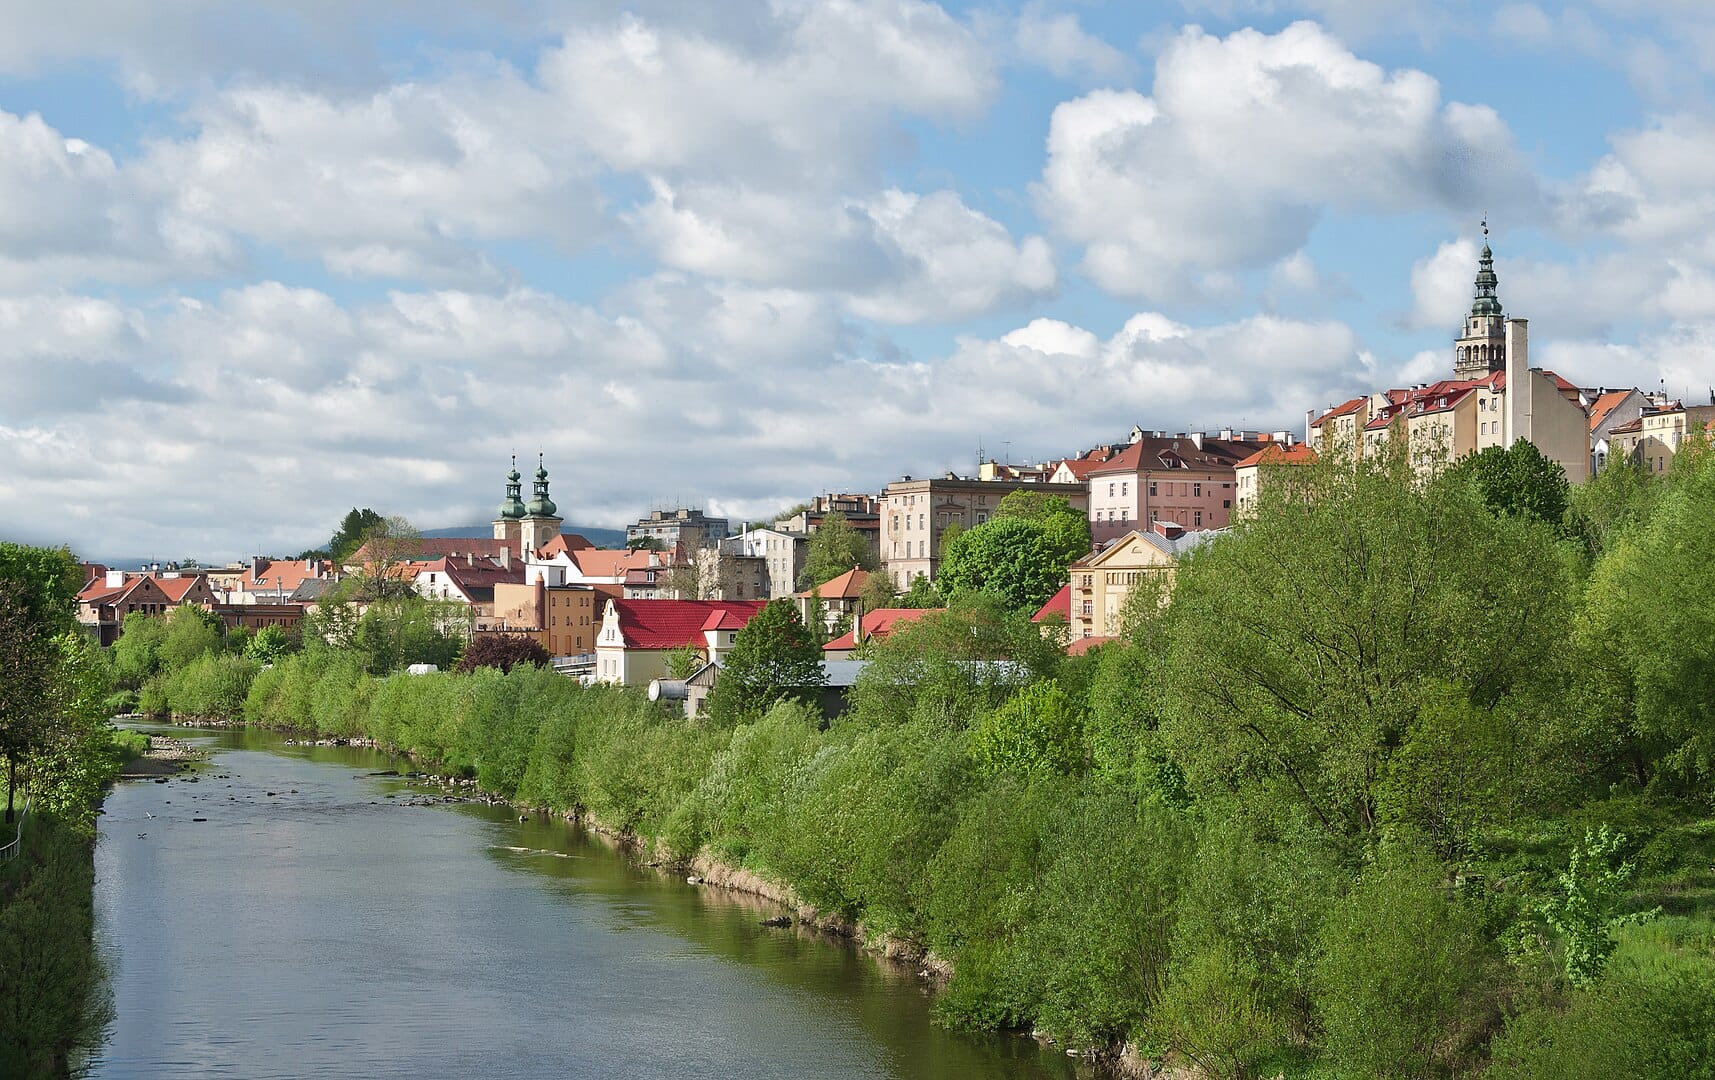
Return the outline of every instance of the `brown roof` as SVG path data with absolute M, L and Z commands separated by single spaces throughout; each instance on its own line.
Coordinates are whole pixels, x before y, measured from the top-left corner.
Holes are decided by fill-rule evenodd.
M 1069 656 L 1080 656 L 1100 646 L 1119 640 L 1116 636 L 1090 636 L 1072 640 L 1067 644 L 1065 652 Z
M 1314 462 L 1318 456 L 1314 449 L 1305 443 L 1287 448 L 1277 443 L 1267 446 L 1239 462 L 1234 468 L 1244 468 L 1266 464 L 1275 464 L 1298 465 Z
M 822 584 L 814 589 L 804 591 L 796 595 L 802 598 L 809 598 L 815 591 L 822 599 L 851 599 L 859 597 L 870 573 L 854 566 L 854 568 Z
M 1591 406 L 1589 416 L 1589 423 L 1591 430 L 1595 430 L 1606 420 L 1609 414 L 1629 397 L 1633 390 L 1621 390 L 1601 394 Z
M 890 636 L 897 625 L 917 621 L 931 613 L 946 610 L 942 608 L 915 609 L 910 608 L 881 608 L 864 614 L 860 623 L 865 639 L 884 639 Z M 847 651 L 857 648 L 853 632 L 849 631 L 823 645 L 824 651 Z
M 570 557 L 584 577 L 595 578 L 623 578 L 629 571 L 647 568 L 650 564 L 651 552 L 645 549 L 633 551 L 587 548 L 570 552 Z
M 1087 474 L 1091 478 L 1110 474 L 1146 472 L 1165 468 L 1169 469 L 1230 470 L 1236 463 L 1265 445 L 1261 440 L 1228 440 L 1204 437 L 1200 449 L 1189 435 L 1160 437 L 1147 436 L 1121 450 Z
M 1349 400 L 1332 408 L 1312 422 L 1312 426 L 1319 426 L 1328 420 L 1354 412 L 1367 400 L 1367 396 L 1361 396 Z
M 562 552 L 569 553 L 581 551 L 594 548 L 594 544 L 580 534 L 562 533 L 551 539 L 539 549 L 539 554 L 545 558 L 550 558 Z

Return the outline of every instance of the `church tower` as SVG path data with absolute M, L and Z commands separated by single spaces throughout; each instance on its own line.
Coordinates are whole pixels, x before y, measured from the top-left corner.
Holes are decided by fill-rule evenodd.
M 557 515 L 557 507 L 549 496 L 548 476 L 539 454 L 539 465 L 534 475 L 533 496 L 527 505 L 521 523 L 521 539 L 525 559 L 560 534 L 563 519 Z
M 1497 294 L 1498 280 L 1493 268 L 1493 255 L 1488 243 L 1489 230 L 1485 219 L 1482 226 L 1484 241 L 1479 260 L 1479 268 L 1475 281 L 1475 297 L 1470 313 L 1465 320 L 1463 335 L 1456 340 L 1455 379 L 1477 379 L 1505 369 L 1506 354 L 1505 339 L 1505 316 Z
M 514 454 L 512 461 L 512 467 L 507 478 L 506 495 L 493 522 L 493 539 L 507 541 L 509 547 L 517 547 L 520 539 L 520 526 L 527 510 L 521 500 L 521 476 L 516 467 L 516 458 Z

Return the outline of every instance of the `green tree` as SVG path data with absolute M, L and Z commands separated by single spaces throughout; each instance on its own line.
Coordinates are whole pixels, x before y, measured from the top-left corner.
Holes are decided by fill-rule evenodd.
M 462 638 L 448 633 L 445 628 L 448 613 L 440 606 L 413 595 L 372 604 L 357 621 L 351 642 L 369 673 L 380 675 L 402 670 L 412 664 L 432 664 L 443 671 L 451 668 L 458 659 L 463 643 Z
M 386 519 L 372 508 L 358 509 L 353 507 L 344 518 L 328 542 L 327 550 L 332 560 L 337 564 L 343 564 L 360 546 L 371 531 L 384 524 Z
M 890 575 L 883 572 L 877 571 L 869 574 L 860 590 L 859 598 L 864 612 L 868 612 L 893 607 L 898 597 Z
M 1493 971 L 1476 920 L 1448 895 L 1436 864 L 1427 857 L 1397 851 L 1364 873 L 1355 889 L 1332 909 L 1323 929 L 1315 983 L 1315 1002 L 1324 1027 L 1323 1056 L 1345 1076 L 1434 1077 L 1455 1070 L 1462 1048 L 1456 1041 L 1477 1026 L 1468 1022 Z
M 1173 700 L 1162 730 L 1192 785 L 1223 793 L 1238 783 L 1256 794 L 1274 793 L 1337 836 L 1373 835 L 1379 825 L 1379 789 L 1394 751 L 1411 738 L 1424 704 L 1453 692 L 1486 709 L 1513 698 L 1524 703 L 1555 700 L 1568 677 L 1566 635 L 1574 582 L 1552 529 L 1528 516 L 1493 516 L 1467 483 L 1421 482 L 1406 461 L 1384 454 L 1356 463 L 1328 458 L 1284 474 L 1264 490 L 1257 514 L 1240 529 L 1181 563 L 1166 617 L 1168 643 L 1161 683 Z M 1532 745 L 1532 731 L 1515 732 L 1520 746 Z M 1521 707 L 1514 715 L 1529 722 L 1539 711 Z
M 1609 457 L 1603 469 L 1584 483 L 1573 489 L 1567 519 L 1569 533 L 1583 542 L 1591 557 L 1599 557 L 1614 547 L 1622 537 L 1638 532 L 1647 520 L 1661 487 L 1641 460 L 1623 454 Z
M 994 520 L 1015 519 L 1028 521 L 1040 527 L 1048 546 L 1057 560 L 1063 560 L 1062 569 L 1090 552 L 1092 545 L 1091 533 L 1086 515 L 1072 507 L 1065 497 L 1021 488 L 1003 497 L 997 507 Z
M 1624 833 L 1612 833 L 1604 823 L 1599 830 L 1587 830 L 1582 843 L 1573 849 L 1567 869 L 1557 875 L 1555 892 L 1540 905 L 1543 918 L 1561 937 L 1564 971 L 1573 986 L 1587 987 L 1597 980 L 1617 945 L 1611 930 L 1624 920 L 1617 913 L 1635 869 L 1633 862 L 1619 860 L 1619 853 L 1625 841 Z
M 1054 679 L 1031 683 L 973 726 L 970 735 L 970 754 L 979 767 L 989 773 L 1011 772 L 1025 774 L 1040 770 L 1071 774 L 1082 771 L 1085 764 L 1084 720 L 1082 703 L 1067 693 Z
M 868 540 L 839 511 L 829 511 L 808 539 L 805 562 L 798 584 L 801 590 L 822 584 L 855 568 L 873 571 L 878 565 Z
M 738 634 L 707 703 L 710 718 L 726 726 L 761 715 L 783 700 L 811 700 L 825 681 L 820 646 L 803 623 L 793 601 L 783 598 L 770 601 Z
M 221 652 L 223 644 L 222 626 L 219 618 L 206 609 L 193 604 L 180 604 L 166 618 L 166 630 L 159 648 L 160 666 L 166 672 L 172 672 L 183 668 L 206 653 Z
M 1019 518 L 994 519 L 962 533 L 944 547 L 939 576 L 940 587 L 947 592 L 986 592 L 998 597 L 1014 609 L 1036 609 L 1050 597 L 1061 585 L 1066 565 L 1039 524 Z
M 1520 437 L 1511 447 L 1491 446 L 1462 457 L 1447 470 L 1449 477 L 1474 484 L 1486 505 L 1496 513 L 1522 515 L 1559 527 L 1565 519 L 1570 502 L 1570 487 L 1562 465 L 1544 456 L 1534 443 Z
M 6 760 L 8 793 L 5 822 L 14 821 L 14 799 L 19 769 L 52 732 L 57 722 L 54 679 L 62 659 L 58 636 L 73 629 L 76 596 L 82 582 L 81 568 L 66 549 L 43 549 L 0 541 L 0 753 Z
M 921 609 L 945 607 L 945 602 L 939 590 L 931 583 L 926 575 L 919 573 L 913 578 L 907 591 L 895 599 L 894 606 L 902 608 Z
M 137 689 L 160 669 L 160 647 L 166 636 L 167 622 L 164 617 L 152 616 L 139 612 L 129 612 L 122 621 L 120 635 L 112 647 L 116 679 L 121 686 L 131 689 Z
M 259 629 L 245 647 L 246 655 L 262 664 L 274 663 L 292 649 L 292 639 L 280 626 L 266 626 Z

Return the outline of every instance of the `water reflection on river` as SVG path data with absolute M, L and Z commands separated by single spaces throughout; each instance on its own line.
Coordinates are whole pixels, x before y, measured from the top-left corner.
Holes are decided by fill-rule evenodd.
M 108 798 L 96 855 L 98 931 L 111 971 L 116 1020 L 90 1067 L 95 1077 L 535 1077 L 1024 1078 L 1072 1076 L 1066 1060 L 1023 1039 L 966 1037 L 931 1026 L 927 999 L 912 978 L 838 944 L 759 926 L 765 911 L 728 894 L 693 888 L 640 867 L 557 821 L 520 822 L 506 810 L 469 805 L 432 809 L 399 804 L 411 789 L 403 779 L 368 775 L 399 763 L 364 749 L 289 747 L 271 733 L 199 732 L 194 740 L 219 751 L 196 779 L 123 785 Z

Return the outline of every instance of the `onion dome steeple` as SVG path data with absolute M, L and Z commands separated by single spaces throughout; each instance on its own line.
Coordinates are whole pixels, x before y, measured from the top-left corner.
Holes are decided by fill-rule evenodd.
M 507 477 L 506 496 L 498 511 L 498 518 L 505 520 L 519 519 L 525 516 L 526 509 L 521 499 L 521 476 L 516 467 L 516 455 L 512 459 L 512 467 Z
M 550 498 L 548 476 L 539 453 L 539 465 L 534 475 L 533 497 L 526 508 L 529 516 L 542 517 L 554 517 L 558 508 Z
M 1503 309 L 1497 294 L 1498 279 L 1493 267 L 1493 254 L 1488 243 L 1489 230 L 1485 219 L 1482 225 L 1484 242 L 1479 259 L 1479 268 L 1475 281 L 1475 297 L 1471 312 L 1472 316 L 1503 316 Z

